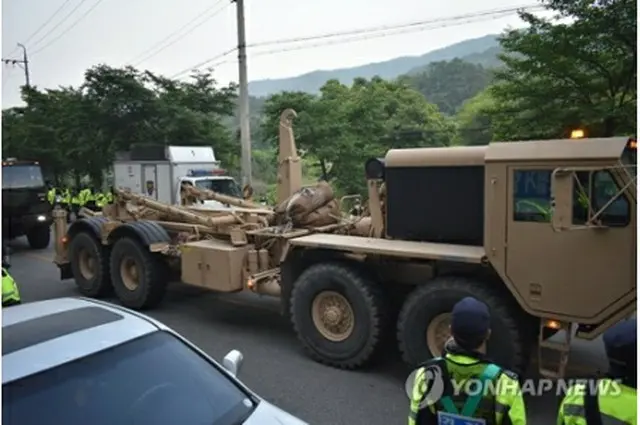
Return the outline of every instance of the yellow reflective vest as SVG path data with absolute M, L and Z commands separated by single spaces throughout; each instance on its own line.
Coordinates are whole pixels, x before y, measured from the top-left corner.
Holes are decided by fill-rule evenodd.
M 51 188 L 47 193 L 47 197 L 48 201 L 50 204 L 54 204 L 55 202 L 56 194 L 56 190 L 55 188 Z
M 620 384 L 613 380 L 609 379 L 603 379 L 598 382 L 598 401 L 601 419 L 603 425 L 637 425 L 637 394 L 636 389 Z M 565 396 L 559 409 L 557 420 L 557 425 L 587 425 L 584 398 L 587 388 L 585 384 L 578 384 L 570 388 Z
M 483 399 L 479 406 L 476 417 L 486 416 L 489 411 L 494 411 L 485 422 L 500 425 L 507 414 L 512 425 L 525 425 L 527 421 L 524 401 L 521 389 L 516 376 L 510 372 L 504 370 L 498 377 L 494 386 L 495 391 Z M 466 355 L 449 353 L 445 356 L 448 372 L 451 380 L 455 380 L 458 388 L 464 388 L 464 383 L 472 379 L 476 381 L 486 367 L 488 363 Z M 429 406 L 422 406 L 425 395 L 426 386 L 425 368 L 420 368 L 415 375 L 411 399 L 408 425 L 420 425 L 419 414 L 422 409 L 428 409 L 436 416 L 436 403 Z M 465 397 L 463 393 L 458 400 L 453 400 L 457 404 L 464 404 Z
M 21 302 L 19 292 L 17 285 L 15 281 L 9 274 L 6 269 L 2 268 L 2 306 L 8 305 L 19 303 Z

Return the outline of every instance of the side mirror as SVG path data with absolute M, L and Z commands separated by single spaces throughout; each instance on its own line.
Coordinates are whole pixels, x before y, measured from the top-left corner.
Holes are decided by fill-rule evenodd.
M 233 350 L 227 353 L 223 359 L 223 367 L 230 373 L 235 377 L 237 376 L 242 365 L 243 361 L 243 356 L 241 352 L 237 350 Z
M 551 223 L 554 230 L 559 232 L 571 229 L 572 225 L 573 211 L 573 186 L 574 172 L 558 168 L 553 171 L 551 177 Z

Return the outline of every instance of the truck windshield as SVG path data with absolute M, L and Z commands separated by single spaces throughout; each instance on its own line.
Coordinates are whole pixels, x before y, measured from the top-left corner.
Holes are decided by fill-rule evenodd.
M 11 165 L 2 167 L 2 185 L 3 189 L 41 188 L 45 185 L 40 166 L 36 165 Z
M 232 179 L 205 179 L 203 180 L 197 180 L 195 184 L 197 188 L 209 190 L 213 191 L 217 193 L 229 196 L 242 198 L 241 190 L 238 184 Z
M 221 371 L 173 335 L 160 331 L 47 371 L 3 385 L 2 392 L 2 425 L 36 425 L 44 423 L 55 423 L 63 425 L 109 425 L 140 424 L 167 425 L 234 425 L 244 422 L 253 411 L 255 404 L 251 397 Z

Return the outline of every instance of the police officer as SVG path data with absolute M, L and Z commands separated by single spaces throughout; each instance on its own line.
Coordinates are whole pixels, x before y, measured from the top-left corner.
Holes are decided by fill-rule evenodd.
M 21 302 L 17 285 L 14 279 L 9 274 L 7 270 L 10 266 L 9 261 L 9 255 L 8 248 L 3 241 L 2 246 L 2 306 L 5 307 L 22 303 Z
M 47 197 L 48 201 L 52 206 L 55 205 L 56 201 L 56 197 L 57 193 L 56 189 L 53 185 L 49 184 L 48 192 L 47 193 Z
M 557 421 L 557 425 L 635 425 L 637 420 L 637 324 L 636 318 L 618 324 L 609 329 L 603 336 L 605 348 L 609 362 L 608 378 L 596 381 L 598 385 L 587 388 L 584 384 L 576 385 L 569 389 L 559 409 Z
M 517 375 L 491 362 L 486 356 L 486 345 L 490 335 L 490 314 L 487 306 L 474 298 L 468 297 L 455 304 L 452 313 L 451 329 L 452 339 L 446 346 L 444 358 L 436 358 L 425 363 L 418 369 L 414 380 L 408 424 L 413 425 L 461 423 L 460 419 L 469 424 L 482 423 L 496 425 L 526 425 L 526 413 Z

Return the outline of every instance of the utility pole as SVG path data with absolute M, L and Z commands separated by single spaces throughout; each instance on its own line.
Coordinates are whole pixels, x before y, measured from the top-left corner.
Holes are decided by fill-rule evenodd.
M 23 60 L 13 59 L 1 59 L 4 64 L 10 64 L 14 65 L 18 64 L 22 64 L 24 68 L 25 76 L 25 83 L 28 89 L 30 86 L 30 82 L 29 63 L 28 58 L 27 51 L 26 47 L 22 44 L 18 43 L 18 47 L 22 48 L 23 52 Z
M 22 44 L 18 43 L 18 47 L 22 48 L 23 52 L 23 62 L 25 74 L 25 80 L 27 88 L 31 88 L 30 82 L 29 63 L 28 58 L 27 51 L 26 47 Z
M 242 172 L 243 186 L 252 184 L 252 172 L 250 120 L 248 82 L 246 44 L 245 29 L 244 0 L 231 0 L 236 3 L 237 15 L 238 49 L 239 71 L 239 115 L 240 127 Z

